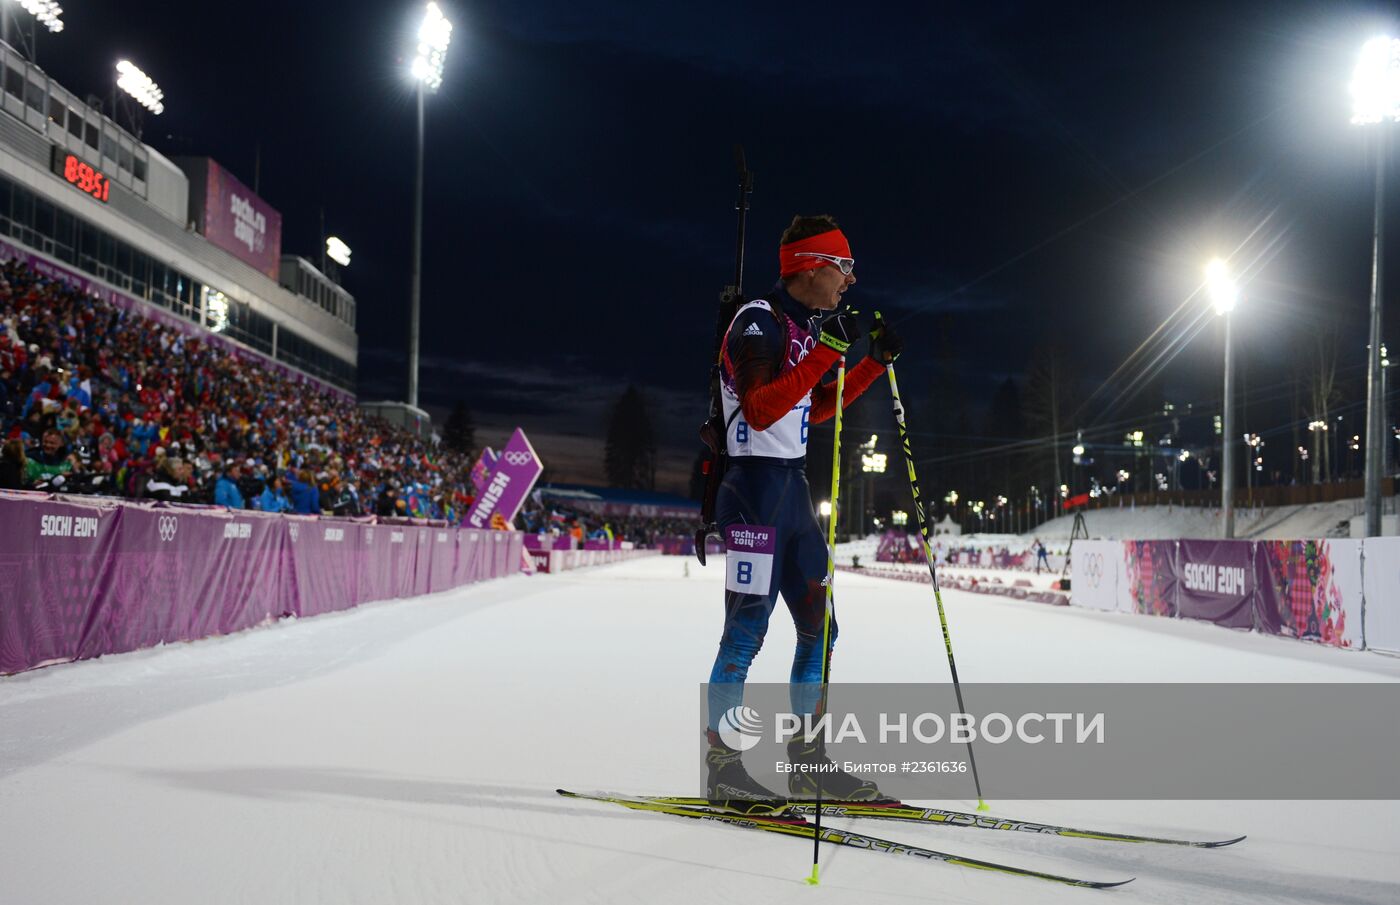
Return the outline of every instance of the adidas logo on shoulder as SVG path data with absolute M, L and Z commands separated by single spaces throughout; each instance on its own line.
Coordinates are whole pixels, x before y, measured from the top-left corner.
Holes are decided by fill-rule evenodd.
M 763 332 L 757 323 L 751 323 L 742 335 L 745 336 L 762 336 Z

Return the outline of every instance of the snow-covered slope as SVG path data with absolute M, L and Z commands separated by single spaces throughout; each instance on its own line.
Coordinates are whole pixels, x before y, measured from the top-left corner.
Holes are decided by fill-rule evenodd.
M 1154 506 L 1131 508 L 1106 508 L 1087 511 L 1083 514 L 1091 537 L 1109 539 L 1209 538 L 1221 536 L 1220 509 L 1213 507 Z M 1298 539 L 1345 535 L 1344 523 L 1354 514 L 1356 500 L 1341 500 L 1327 503 L 1236 510 L 1236 536 L 1245 539 Z M 1050 539 L 1067 539 L 1071 534 L 1074 518 L 1068 514 L 1045 523 L 1026 535 Z
M 1400 804 L 1393 802 L 993 802 L 996 813 L 1055 822 L 1185 835 L 1249 832 L 1247 843 L 1220 851 L 1162 849 L 956 828 L 883 825 L 867 831 L 919 845 L 1078 875 L 1139 878 L 1106 894 L 941 864 L 826 847 L 820 888 L 806 886 L 811 846 L 791 839 L 560 799 L 554 787 L 685 793 L 698 787 L 698 684 L 708 676 L 722 619 L 722 566 L 660 557 L 577 572 L 513 579 L 256 630 L 236 636 L 46 669 L 0 681 L 0 896 L 4 903 L 368 905 L 453 903 L 883 903 L 1223 903 L 1392 903 L 1400 899 Z M 1198 624 L 1083 611 L 947 591 L 944 595 L 963 681 L 1174 681 L 1396 681 L 1400 660 L 1316 647 Z M 947 665 L 927 587 L 842 573 L 838 678 L 853 681 L 946 681 Z M 780 606 L 751 678 L 784 682 L 794 641 L 792 624 Z

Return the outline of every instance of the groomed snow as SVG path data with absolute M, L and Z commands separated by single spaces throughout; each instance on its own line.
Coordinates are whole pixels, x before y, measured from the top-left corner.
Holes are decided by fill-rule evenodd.
M 1216 538 L 1221 536 L 1221 510 L 1217 507 L 1160 506 L 1120 507 L 1109 506 L 1084 512 L 1086 526 L 1092 538 L 1119 539 Z M 1359 500 L 1346 499 L 1331 502 L 1274 507 L 1241 507 L 1236 510 L 1236 538 L 1258 540 L 1288 540 L 1350 535 L 1346 524 L 1358 511 Z M 1067 540 L 1071 535 L 1074 521 L 1073 514 L 1050 520 L 1023 536 L 1027 539 L 1039 537 L 1047 542 Z
M 697 787 L 697 686 L 708 674 L 720 623 L 721 569 L 669 556 L 554 576 L 524 577 L 247 632 L 241 635 L 42 670 L 0 681 L 0 901 L 7 903 L 336 903 L 477 903 L 845 902 L 1392 903 L 1400 899 L 1400 805 L 1395 802 L 993 802 L 993 814 L 1129 831 L 1198 836 L 1249 833 L 1247 842 L 1225 851 L 1175 850 L 930 826 L 861 824 L 873 834 L 958 853 L 1095 878 L 1139 878 L 1125 888 L 1101 893 L 824 845 L 821 887 L 806 886 L 810 843 L 557 798 L 554 787 L 686 794 Z M 1398 681 L 1400 660 L 1221 630 L 1212 626 L 1093 612 L 949 591 L 944 596 L 964 681 Z M 834 660 L 836 680 L 941 681 L 948 674 L 928 586 L 840 573 L 842 635 Z M 794 634 L 780 607 L 752 678 L 785 680 Z

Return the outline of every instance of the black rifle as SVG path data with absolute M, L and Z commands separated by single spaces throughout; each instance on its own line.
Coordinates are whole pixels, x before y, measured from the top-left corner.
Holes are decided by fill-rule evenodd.
M 700 436 L 708 448 L 702 463 L 705 485 L 701 514 L 702 525 L 695 533 L 696 555 L 702 566 L 706 561 L 706 539 L 717 532 L 715 517 L 715 502 L 727 463 L 727 426 L 724 419 L 721 391 L 721 361 L 723 340 L 730 324 L 744 301 L 742 286 L 746 225 L 753 174 L 747 169 L 743 146 L 735 145 L 734 152 L 739 178 L 739 186 L 736 207 L 738 214 L 735 275 L 733 283 L 724 287 L 721 294 L 714 340 L 714 351 L 710 382 L 710 401 L 708 417 L 700 429 Z

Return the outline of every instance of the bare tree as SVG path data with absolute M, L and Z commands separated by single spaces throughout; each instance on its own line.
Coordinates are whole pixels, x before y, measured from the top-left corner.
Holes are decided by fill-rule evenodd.
M 1063 348 L 1056 344 L 1042 344 L 1035 349 L 1027 377 L 1024 404 L 1025 423 L 1033 434 L 1047 438 L 1050 469 L 1053 480 L 1049 495 L 1051 499 L 1058 499 L 1059 489 L 1062 484 L 1061 457 L 1062 442 L 1068 426 L 1064 422 L 1074 410 L 1076 392 L 1075 379 L 1069 357 Z M 1043 452 L 1038 456 L 1041 468 L 1047 463 Z
M 1308 395 L 1313 420 L 1312 429 L 1312 482 L 1318 483 L 1325 478 L 1330 478 L 1333 472 L 1328 436 L 1333 426 L 1329 417 L 1330 407 L 1338 401 L 1340 395 L 1336 385 L 1337 351 L 1338 338 L 1335 328 L 1323 327 L 1314 334 L 1313 368 L 1309 376 Z

